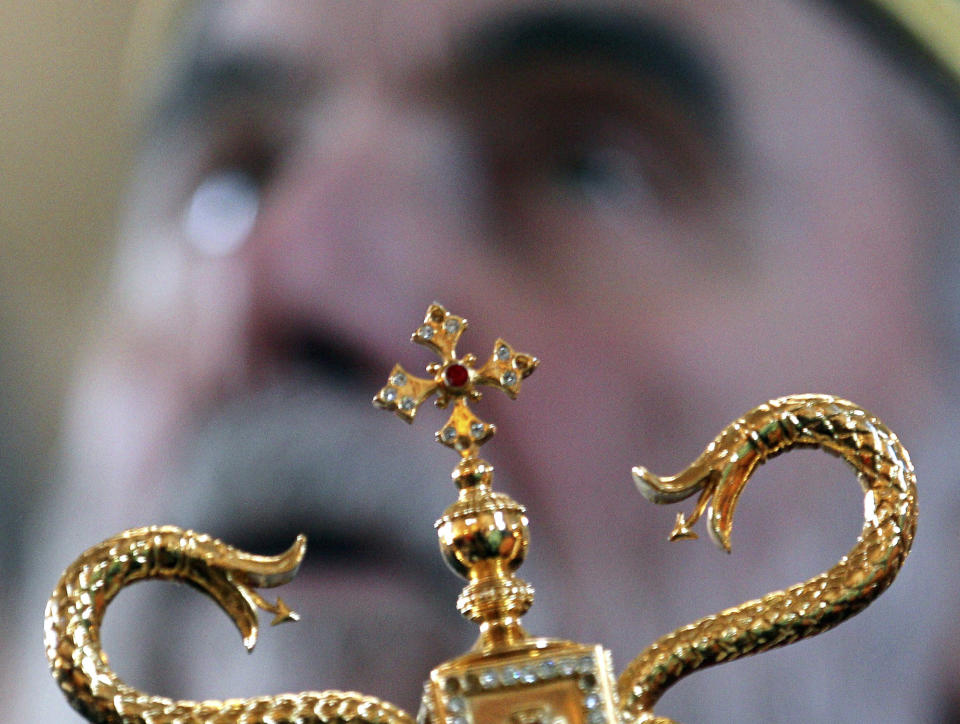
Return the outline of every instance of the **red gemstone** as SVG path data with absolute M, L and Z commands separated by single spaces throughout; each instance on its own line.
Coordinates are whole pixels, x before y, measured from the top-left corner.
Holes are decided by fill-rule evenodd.
M 454 388 L 461 388 L 467 385 L 469 381 L 469 370 L 463 365 L 455 363 L 446 367 L 443 376 L 444 382 L 447 387 Z

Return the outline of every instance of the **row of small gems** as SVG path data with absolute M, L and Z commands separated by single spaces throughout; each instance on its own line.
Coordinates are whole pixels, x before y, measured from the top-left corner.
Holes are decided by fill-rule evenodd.
M 583 701 L 587 723 L 592 724 L 604 724 L 606 719 L 595 671 L 595 663 L 592 656 L 582 656 L 578 658 L 548 658 L 536 664 L 512 665 L 484 669 L 478 674 L 471 672 L 461 676 L 452 675 L 446 678 L 444 685 L 446 695 L 444 703 L 448 715 L 445 724 L 471 724 L 467 715 L 466 696 L 481 692 L 487 692 L 518 685 L 530 685 L 563 678 L 578 678 L 578 686 L 583 692 Z
M 470 435 L 474 440 L 478 440 L 483 437 L 486 428 L 483 422 L 473 422 L 470 426 Z M 457 437 L 457 430 L 452 426 L 447 426 L 442 430 L 441 435 L 442 440 L 446 443 L 453 443 Z
M 428 324 L 424 324 L 417 330 L 417 334 L 422 340 L 429 341 L 435 336 L 435 329 Z M 460 323 L 458 319 L 454 318 L 448 318 L 444 323 L 444 331 L 448 334 L 456 334 L 460 329 Z
M 401 372 L 397 372 L 390 378 L 388 386 L 384 387 L 381 392 L 381 396 L 386 402 L 391 403 L 396 402 L 398 391 L 396 388 L 404 386 L 407 382 L 406 376 Z M 405 411 L 413 409 L 415 405 L 415 400 L 409 396 L 404 396 L 399 403 L 399 407 Z
M 511 354 L 508 346 L 504 344 L 502 344 L 497 347 L 495 355 L 498 361 L 503 362 L 507 362 L 510 358 Z M 500 380 L 502 385 L 511 386 L 517 382 L 517 374 L 512 370 L 506 370 L 501 376 Z

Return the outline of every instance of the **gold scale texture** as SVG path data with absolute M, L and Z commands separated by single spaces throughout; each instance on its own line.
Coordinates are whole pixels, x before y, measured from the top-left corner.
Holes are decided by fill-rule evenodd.
M 697 669 L 778 647 L 826 630 L 862 610 L 892 582 L 910 548 L 916 525 L 916 490 L 912 464 L 896 436 L 878 420 L 845 400 L 823 395 L 801 395 L 770 401 L 728 426 L 686 471 L 670 478 L 660 478 L 639 467 L 633 471 L 640 491 L 656 502 L 673 502 L 700 492 L 700 502 L 689 521 L 680 516 L 673 537 L 692 537 L 689 527 L 710 503 L 710 532 L 727 550 L 735 505 L 746 482 L 759 464 L 783 451 L 802 446 L 822 447 L 844 459 L 855 469 L 865 493 L 865 525 L 856 545 L 835 567 L 805 582 L 700 620 L 659 639 L 632 661 L 618 680 L 619 715 L 622 721 L 667 724 L 672 721 L 655 715 L 652 708 L 670 686 Z M 413 724 L 412 716 L 385 701 L 353 692 L 325 691 L 206 702 L 178 701 L 142 693 L 124 684 L 110 668 L 100 645 L 99 631 L 105 608 L 122 587 L 138 580 L 154 578 L 185 581 L 212 596 L 235 622 L 250 649 L 257 636 L 257 607 L 277 614 L 274 623 L 296 617 L 280 599 L 270 605 L 253 589 L 279 585 L 292 579 L 306 550 L 303 538 L 281 556 L 269 557 L 247 554 L 210 537 L 168 526 L 129 530 L 89 550 L 67 569 L 48 603 L 45 624 L 46 649 L 53 675 L 73 706 L 90 721 L 117 724 L 259 724 L 343 722 L 378 724 Z
M 234 621 L 251 650 L 258 636 L 256 606 L 277 614 L 276 622 L 296 618 L 280 599 L 273 606 L 262 599 L 252 588 L 277 586 L 293 578 L 306 549 L 301 537 L 286 554 L 274 557 L 250 555 L 209 536 L 169 526 L 133 529 L 88 550 L 66 570 L 48 603 L 45 620 L 45 637 L 47 656 L 55 679 L 73 707 L 90 721 L 105 724 L 311 724 L 348 721 L 360 724 L 415 724 L 412 716 L 390 704 L 356 692 L 323 691 L 226 700 L 190 701 L 147 695 L 127 685 L 111 670 L 100 644 L 100 627 L 106 606 L 125 585 L 148 578 L 182 581 L 192 585 L 213 597 Z
M 841 457 L 855 469 L 866 496 L 864 528 L 853 549 L 831 569 L 805 582 L 696 621 L 657 640 L 630 663 L 617 682 L 623 720 L 667 724 L 672 720 L 654 716 L 652 708 L 670 686 L 697 669 L 783 646 L 824 631 L 861 611 L 890 585 L 908 554 L 916 528 L 916 484 L 910 457 L 894 433 L 874 417 L 845 400 L 822 395 L 799 395 L 772 400 L 726 428 L 686 472 L 662 484 L 643 469 L 635 469 L 635 477 L 646 496 L 673 498 L 701 490 L 704 497 L 712 494 L 711 533 L 729 550 L 729 534 L 736 498 L 758 464 L 794 447 L 821 447 Z M 681 516 L 678 528 L 687 528 Z

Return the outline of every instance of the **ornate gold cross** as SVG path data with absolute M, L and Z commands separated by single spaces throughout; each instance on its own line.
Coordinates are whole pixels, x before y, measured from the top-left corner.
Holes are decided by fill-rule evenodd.
M 457 358 L 456 346 L 460 336 L 469 324 L 465 318 L 452 314 L 436 302 L 428 308 L 423 324 L 412 335 L 411 340 L 435 350 L 442 362 L 428 364 L 426 369 L 433 379 L 415 377 L 398 364 L 393 367 L 386 384 L 374 398 L 374 404 L 384 409 L 391 410 L 407 422 L 412 422 L 421 404 L 436 392 L 436 407 L 445 408 L 454 400 L 453 410 L 446 423 L 435 435 L 440 443 L 460 452 L 464 459 L 476 456 L 478 448 L 495 434 L 496 426 L 480 419 L 468 408 L 468 401 L 481 399 L 482 393 L 476 386 L 483 385 L 499 388 L 512 398 L 516 398 L 522 381 L 536 369 L 540 361 L 531 355 L 517 352 L 502 338 L 497 338 L 490 359 L 478 370 L 473 367 L 478 357 L 472 354 Z

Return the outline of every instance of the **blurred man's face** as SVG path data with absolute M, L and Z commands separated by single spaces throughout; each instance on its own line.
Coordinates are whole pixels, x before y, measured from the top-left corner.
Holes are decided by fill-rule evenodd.
M 842 21 L 817 4 L 702 2 L 641 3 L 381 3 L 229 4 L 208 14 L 196 52 L 179 74 L 136 182 L 120 254 L 108 331 L 79 380 L 73 435 L 78 477 L 110 495 L 117 524 L 182 523 L 276 547 L 304 527 L 333 558 L 315 603 L 306 588 L 295 604 L 309 618 L 347 619 L 343 659 L 353 658 L 365 623 L 387 648 L 405 646 L 404 629 L 437 645 L 406 658 L 451 655 L 473 634 L 454 615 L 455 581 L 438 593 L 385 526 L 414 531 L 408 548 L 432 557 L 430 521 L 454 498 L 445 473 L 457 460 L 429 439 L 443 418 L 424 409 L 410 431 L 368 405 L 395 361 L 414 371 L 433 359 L 406 341 L 433 300 L 471 321 L 459 349 L 485 358 L 498 335 L 543 361 L 511 408 L 488 392 L 479 414 L 500 427 L 484 453 L 498 468 L 497 485 L 531 508 L 534 536 L 528 571 L 556 625 L 535 632 L 610 643 L 620 665 L 664 629 L 644 608 L 677 593 L 654 568 L 672 513 L 649 509 L 628 483 L 631 464 L 671 473 L 695 455 L 723 423 L 769 397 L 792 392 L 831 391 L 907 417 L 902 404 L 926 389 L 915 341 L 921 271 L 911 248 L 938 233 L 949 182 L 948 136 L 922 99 Z M 431 661 L 415 661 L 404 674 L 360 666 L 351 682 L 311 661 L 308 686 L 360 688 L 410 706 Z M 338 556 L 371 539 L 378 550 L 363 559 L 393 572 L 369 605 L 384 613 L 351 617 L 356 596 L 374 580 L 362 570 L 345 583 Z M 377 522 L 394 502 L 405 520 Z M 221 695 L 230 682 L 191 695 Z M 316 658 L 332 659 L 320 640 Z M 604 596 L 577 595 L 597 585 Z M 284 687 L 300 684 L 281 670 Z

